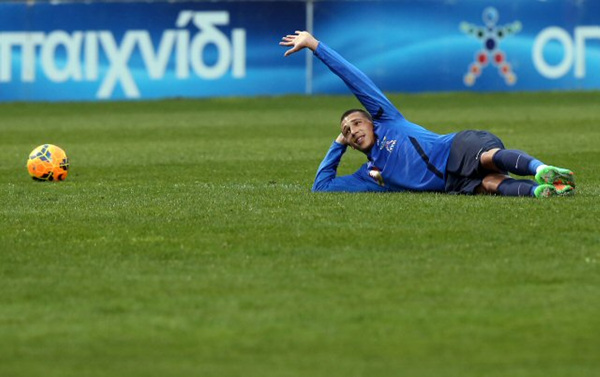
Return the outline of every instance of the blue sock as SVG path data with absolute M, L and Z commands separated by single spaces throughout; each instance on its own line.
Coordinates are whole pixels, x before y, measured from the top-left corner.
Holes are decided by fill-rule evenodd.
M 534 196 L 534 191 L 538 184 L 530 180 L 519 180 L 511 178 L 507 178 L 499 184 L 498 189 L 498 194 L 505 196 Z
M 508 150 L 502 149 L 497 151 L 493 157 L 493 162 L 499 170 L 516 174 L 522 176 L 531 175 L 535 175 L 538 167 L 544 163 L 530 156 L 524 152 L 517 150 Z
M 529 164 L 529 171 L 533 172 L 532 175 L 535 175 L 539 166 L 545 165 L 544 163 L 534 158 L 533 157 Z

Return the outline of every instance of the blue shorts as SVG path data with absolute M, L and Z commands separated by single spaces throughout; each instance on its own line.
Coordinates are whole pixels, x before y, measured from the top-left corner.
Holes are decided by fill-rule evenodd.
M 487 131 L 466 130 L 457 133 L 452 143 L 449 157 L 446 169 L 446 175 L 445 192 L 453 194 L 466 194 L 470 195 L 474 194 L 477 187 L 480 186 L 484 177 L 493 172 L 483 169 L 480 165 L 480 157 L 482 153 L 495 148 L 506 149 L 500 138 Z

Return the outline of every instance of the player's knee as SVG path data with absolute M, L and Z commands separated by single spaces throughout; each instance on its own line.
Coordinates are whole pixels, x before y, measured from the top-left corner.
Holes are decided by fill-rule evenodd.
M 485 193 L 489 194 L 493 194 L 498 192 L 498 186 L 506 179 L 510 177 L 504 174 L 500 174 L 492 173 L 494 174 L 489 174 L 483 178 L 481 188 Z
M 501 149 L 499 148 L 494 148 L 484 152 L 480 155 L 480 164 L 484 169 L 492 171 L 497 171 L 499 170 L 496 166 L 493 160 L 494 155 Z

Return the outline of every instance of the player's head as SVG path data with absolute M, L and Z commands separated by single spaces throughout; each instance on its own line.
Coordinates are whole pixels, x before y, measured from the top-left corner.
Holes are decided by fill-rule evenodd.
M 373 128 L 373 123 L 372 116 L 364 110 L 360 109 L 350 109 L 342 114 L 340 123 L 342 133 L 348 145 L 364 153 L 368 153 L 375 143 L 375 136 Z

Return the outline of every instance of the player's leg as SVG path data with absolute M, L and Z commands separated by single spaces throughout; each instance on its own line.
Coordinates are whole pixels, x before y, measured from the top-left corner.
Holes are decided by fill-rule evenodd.
M 499 173 L 490 173 L 483 178 L 481 186 L 484 192 L 491 194 L 498 194 L 504 196 L 535 196 L 534 190 L 538 185 L 534 182 L 530 180 L 520 180 L 514 179 L 505 174 Z
M 509 176 L 504 174 L 498 173 L 492 173 L 487 175 L 482 179 L 481 187 L 483 193 L 490 194 L 498 194 L 498 188 L 503 181 L 510 178 Z
M 517 150 L 512 150 L 497 148 L 482 152 L 480 162 L 481 166 L 488 170 L 497 171 L 509 172 L 520 176 L 535 175 L 539 166 L 545 166 L 542 162 L 530 156 L 524 152 Z
M 484 177 L 477 193 L 497 194 L 504 196 L 530 196 L 538 198 L 547 198 L 553 196 L 567 196 L 574 194 L 573 187 L 566 185 L 560 185 L 540 184 L 528 179 L 514 179 L 507 175 L 498 173 L 491 173 Z
M 533 180 L 515 179 L 505 174 L 497 173 L 491 173 L 484 177 L 481 184 L 481 192 L 493 194 L 498 194 L 504 196 L 526 196 L 544 198 L 554 196 L 567 196 L 574 193 L 573 186 L 556 184 L 539 184 Z
M 575 187 L 575 178 L 573 172 L 570 170 L 553 166 L 547 165 L 524 152 L 517 150 L 510 150 L 498 148 L 494 148 L 482 153 L 480 163 L 483 168 L 492 171 L 503 171 L 522 176 L 533 175 L 539 184 L 548 184 L 567 185 Z
M 504 144 L 497 136 L 485 131 L 468 130 L 457 133 L 452 145 L 446 169 L 446 192 L 464 194 L 496 194 L 510 196 L 529 196 L 544 197 L 556 195 L 562 195 L 572 192 L 572 186 L 556 187 L 552 184 L 540 184 L 534 181 L 513 179 L 507 174 L 513 170 L 497 166 L 494 162 L 494 156 L 498 153 L 505 150 Z

